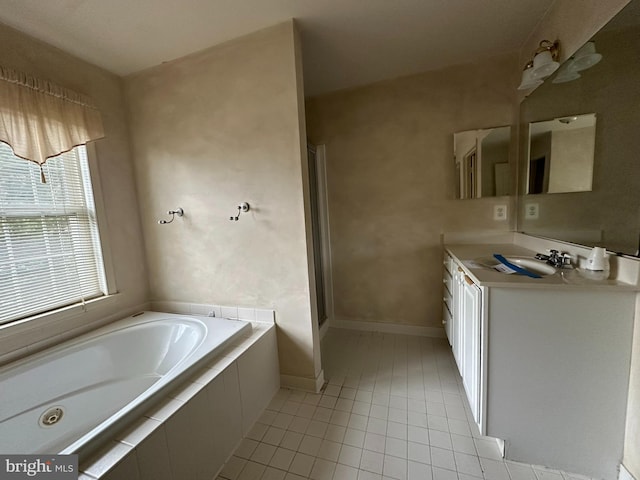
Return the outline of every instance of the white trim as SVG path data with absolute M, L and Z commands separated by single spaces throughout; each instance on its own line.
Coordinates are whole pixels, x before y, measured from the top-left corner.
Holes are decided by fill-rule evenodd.
M 108 224 L 108 218 L 105 207 L 102 187 L 99 172 L 96 147 L 95 142 L 90 142 L 85 145 L 86 150 L 94 203 L 96 212 L 98 232 L 102 257 L 103 269 L 105 277 L 107 293 L 112 294 L 117 293 L 116 277 L 114 267 L 113 257 L 110 244 L 110 239 L 109 235 L 111 231 Z
M 323 279 L 323 284 L 325 299 L 325 309 L 328 319 L 334 317 L 334 305 L 330 233 L 329 211 L 328 198 L 328 185 L 326 169 L 326 145 L 317 145 L 316 150 L 315 162 L 316 168 L 316 173 L 318 214 L 318 218 L 321 242 Z
M 18 320 L 13 322 L 0 325 L 0 333 L 3 335 L 17 335 L 39 328 L 45 325 L 81 316 L 88 312 L 98 309 L 111 307 L 118 297 L 119 293 L 114 295 L 107 295 L 88 300 L 83 303 L 79 302 Z M 65 333 L 66 330 L 62 330 L 59 334 Z
M 488 371 L 487 367 L 489 363 L 488 352 L 488 338 L 489 326 L 488 322 L 489 316 L 489 289 L 486 287 L 480 287 L 481 293 L 481 299 L 480 352 L 480 411 L 479 409 L 480 416 L 478 425 L 481 435 L 487 435 L 488 398 Z M 506 446 L 504 440 L 496 439 L 503 457 L 504 458 Z
M 620 464 L 620 469 L 619 473 L 618 480 L 636 480 L 634 476 L 629 472 L 623 464 Z
M 439 338 L 447 338 L 443 327 L 428 327 L 408 325 L 393 323 L 372 322 L 337 319 L 332 319 L 329 326 L 337 328 L 386 333 Z
M 499 438 L 489 437 L 486 438 L 493 438 L 493 439 L 496 443 L 500 452 L 502 458 L 505 458 L 505 452 L 506 444 L 504 440 Z
M 281 387 L 294 389 L 318 393 L 321 389 L 325 382 L 324 375 L 324 370 L 321 370 L 316 379 L 282 374 L 281 373 L 280 378 Z
M 329 329 L 331 323 L 330 319 L 326 319 L 324 323 L 320 326 L 319 332 L 320 340 L 321 341 L 323 340 Z

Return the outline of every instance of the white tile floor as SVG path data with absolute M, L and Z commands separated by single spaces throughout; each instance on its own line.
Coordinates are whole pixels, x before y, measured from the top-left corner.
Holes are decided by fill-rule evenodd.
M 495 441 L 480 436 L 471 416 L 462 385 L 448 343 L 441 339 L 331 329 L 322 343 L 322 358 L 328 384 L 320 395 L 281 389 L 222 470 L 219 480 L 384 480 L 585 480 L 582 476 L 502 460 Z

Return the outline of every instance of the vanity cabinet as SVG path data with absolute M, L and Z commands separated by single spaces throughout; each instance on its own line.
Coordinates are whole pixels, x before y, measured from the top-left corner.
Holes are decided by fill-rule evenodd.
M 473 417 L 481 432 L 483 431 L 482 407 L 483 403 L 481 347 L 482 341 L 482 323 L 483 319 L 482 310 L 482 290 L 464 271 L 450 255 L 445 254 L 443 278 L 444 287 L 443 308 L 443 321 L 448 340 L 452 348 L 453 355 L 462 378 L 464 389 L 472 411 Z
M 545 465 L 598 478 L 614 479 L 622 455 L 636 293 L 636 288 L 629 284 L 592 286 L 566 284 L 560 276 L 537 281 L 482 269 L 473 259 L 490 257 L 492 252 L 532 256 L 535 252 L 510 250 L 506 245 L 493 245 L 484 250 L 461 245 L 445 253 L 444 285 L 444 319 L 447 334 L 473 416 L 481 434 L 504 441 L 505 458 L 531 464 Z

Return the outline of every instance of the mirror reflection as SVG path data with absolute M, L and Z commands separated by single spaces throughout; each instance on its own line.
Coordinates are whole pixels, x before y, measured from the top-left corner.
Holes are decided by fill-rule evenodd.
M 507 195 L 511 194 L 511 172 L 509 162 L 509 150 L 511 138 L 511 126 L 506 126 L 493 128 L 472 130 L 454 133 L 454 156 L 458 181 L 457 188 L 457 199 L 467 199 Z
M 530 194 L 592 191 L 593 170 L 596 126 L 596 115 L 592 113 L 581 115 L 572 115 L 541 122 L 533 122 L 529 124 L 529 161 L 527 191 Z
M 592 38 L 589 45 L 576 53 L 567 67 L 562 67 L 521 103 L 519 132 L 520 146 L 519 174 L 518 231 L 591 246 L 602 246 L 612 251 L 637 256 L 640 237 L 640 138 L 637 131 L 640 126 L 640 61 L 640 0 L 632 0 L 614 19 Z M 553 174 L 550 169 L 546 194 L 537 195 L 529 194 L 530 175 L 528 135 L 529 124 L 571 116 L 586 112 L 594 114 L 597 119 L 593 148 L 594 154 L 590 189 L 558 194 L 552 184 Z M 543 179 L 533 181 L 533 191 L 545 189 L 544 168 L 536 166 Z M 593 56 L 586 62 L 581 59 L 583 54 Z M 585 174 L 579 182 L 585 181 Z M 536 157 L 532 150 L 532 160 Z

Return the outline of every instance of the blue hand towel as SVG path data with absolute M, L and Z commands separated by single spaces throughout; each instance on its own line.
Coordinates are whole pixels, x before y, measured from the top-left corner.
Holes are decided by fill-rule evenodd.
M 523 275 L 533 278 L 538 278 L 536 279 L 542 278 L 540 275 L 536 274 L 514 264 L 508 261 L 505 257 L 500 254 L 494 254 L 493 256 L 500 262 L 508 267 L 512 269 L 517 273 Z

